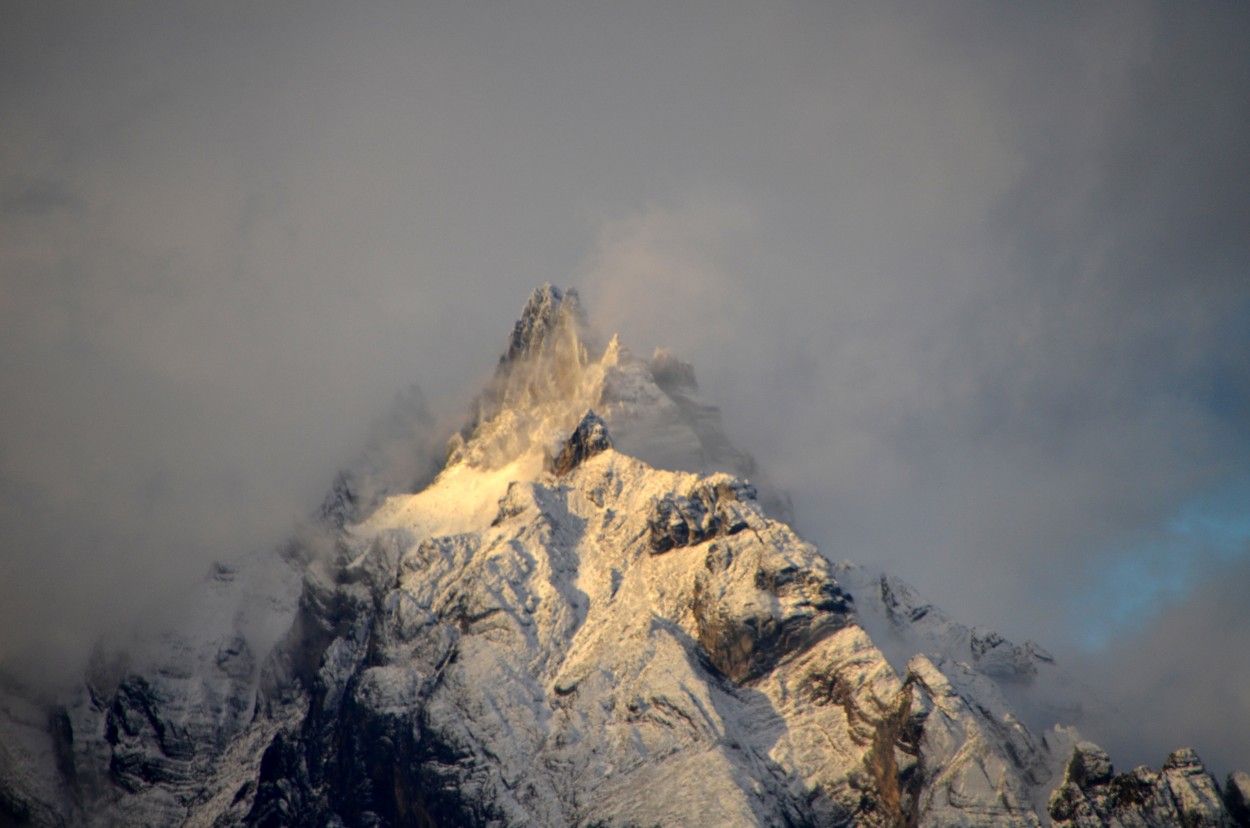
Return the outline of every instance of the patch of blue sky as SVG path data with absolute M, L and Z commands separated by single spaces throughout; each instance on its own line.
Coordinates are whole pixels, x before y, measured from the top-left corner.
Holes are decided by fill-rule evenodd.
M 1103 650 L 1118 634 L 1147 622 L 1166 605 L 1184 600 L 1201 581 L 1217 574 L 1220 567 L 1250 554 L 1250 479 L 1195 498 L 1186 503 L 1154 533 L 1102 556 L 1100 570 L 1085 586 L 1074 591 L 1069 598 L 1074 640 L 1083 648 L 1094 653 Z
M 1167 524 L 1167 533 L 1178 538 L 1192 538 L 1200 541 L 1209 552 L 1221 560 L 1232 560 L 1246 554 L 1250 543 L 1250 480 L 1239 485 L 1227 487 L 1211 494 L 1196 498 L 1181 508 Z

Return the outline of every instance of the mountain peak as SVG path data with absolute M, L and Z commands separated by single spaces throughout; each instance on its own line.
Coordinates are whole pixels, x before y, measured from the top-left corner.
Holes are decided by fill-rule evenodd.
M 538 458 L 526 468 L 547 468 L 588 410 L 596 413 L 616 448 L 659 468 L 697 472 L 725 471 L 744 477 L 755 477 L 753 459 L 736 449 L 722 431 L 718 409 L 695 400 L 697 388 L 692 367 L 661 348 L 650 362 L 633 355 L 616 334 L 606 339 L 590 326 L 576 289 L 545 284 L 532 292 L 511 332 L 493 379 L 476 400 L 472 417 L 449 445 L 447 467 L 459 464 L 498 469 L 532 453 Z M 765 493 L 764 502 L 780 516 L 789 515 L 783 499 Z
M 576 289 L 570 288 L 563 290 L 546 282 L 531 294 L 511 335 L 507 352 L 501 358 L 501 364 L 512 363 L 535 355 L 556 340 L 559 332 L 564 331 L 577 336 L 585 326 L 585 318 Z
M 740 470 L 750 462 L 723 437 L 716 409 L 698 402 L 692 367 L 663 351 L 643 362 L 615 339 L 590 348 L 577 294 L 545 285 L 530 297 L 474 420 L 432 482 L 390 493 L 414 468 L 382 461 L 401 452 L 385 429 L 368 464 L 338 479 L 317 526 L 279 552 L 213 571 L 179 630 L 99 666 L 52 711 L 0 689 L 0 825 L 461 825 L 465 826 L 706 825 L 986 826 L 1084 828 L 1117 825 L 1245 825 L 1250 776 L 1231 775 L 1224 794 L 1192 750 L 1175 751 L 1159 772 L 1143 767 L 1117 776 L 1107 754 L 1069 728 L 1032 731 L 1013 706 L 1012 696 L 1052 671 L 1051 658 L 981 628 L 960 626 L 902 582 L 831 563 L 760 500 Z M 424 418 L 417 394 L 402 407 L 394 431 L 408 434 Z M 901 643 L 893 665 L 868 625 Z

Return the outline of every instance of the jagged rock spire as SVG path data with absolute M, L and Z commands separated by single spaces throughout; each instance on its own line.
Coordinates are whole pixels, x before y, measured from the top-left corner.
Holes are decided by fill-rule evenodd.
M 501 364 L 511 363 L 531 356 L 539 352 L 552 340 L 555 333 L 563 325 L 571 324 L 576 334 L 584 326 L 585 318 L 577 291 L 571 288 L 564 290 L 547 283 L 531 294 L 519 320 L 515 324 L 506 354 L 501 358 Z
M 1230 775 L 1224 794 L 1194 751 L 1188 748 L 1174 751 L 1158 772 L 1144 766 L 1116 775 L 1108 753 L 1091 742 L 1080 742 L 1075 747 L 1067 765 L 1063 783 L 1051 794 L 1048 813 L 1057 828 L 1080 828 L 1109 825 L 1246 825 L 1242 791 L 1236 783 L 1236 775 Z
M 477 465 L 498 466 L 517 458 L 533 446 L 547 444 L 554 428 L 563 432 L 593 400 L 595 378 L 587 375 L 586 369 L 591 360 L 586 343 L 588 325 L 576 290 L 545 284 L 531 294 L 511 332 L 507 348 L 490 383 L 475 400 L 472 418 L 448 445 L 447 466 L 466 459 Z
M 510 333 L 493 378 L 474 402 L 470 417 L 447 447 L 445 468 L 464 463 L 477 467 L 500 468 L 539 448 L 535 469 L 551 470 L 564 442 L 586 411 L 591 408 L 610 429 L 613 447 L 661 468 L 703 472 L 728 471 L 761 484 L 753 459 L 733 445 L 723 432 L 718 409 L 698 401 L 693 367 L 661 348 L 650 361 L 636 357 L 613 335 L 606 345 L 588 321 L 577 291 L 545 284 L 531 293 Z M 790 516 L 788 501 L 765 483 L 760 486 L 761 499 L 770 514 L 784 519 Z

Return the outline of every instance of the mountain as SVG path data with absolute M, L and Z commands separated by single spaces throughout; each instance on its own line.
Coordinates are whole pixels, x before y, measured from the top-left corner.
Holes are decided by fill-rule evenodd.
M 425 413 L 418 394 L 405 395 L 361 463 L 339 475 L 313 522 L 279 550 L 216 566 L 191 599 L 183 625 L 122 647 L 101 645 L 80 688 L 48 703 L 15 685 L 0 690 L 0 825 L 364 826 L 951 826 L 1250 825 L 1250 777 L 1238 772 L 1219 785 L 1190 750 L 1176 751 L 1157 772 L 1143 767 L 1116 776 L 1107 755 L 1068 725 L 1083 709 L 1079 691 L 1039 645 L 1016 645 L 986 629 L 961 625 L 898 579 L 829 560 L 788 526 L 788 505 L 725 436 L 716 409 L 699 402 L 693 368 L 663 351 L 646 361 L 589 331 L 575 292 L 545 286 L 529 298 L 496 371 L 440 466 L 430 467 Z

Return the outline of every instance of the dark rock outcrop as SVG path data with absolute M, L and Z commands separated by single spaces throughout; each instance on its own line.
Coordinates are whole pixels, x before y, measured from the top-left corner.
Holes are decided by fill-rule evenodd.
M 739 504 L 744 500 L 754 500 L 757 494 L 752 486 L 734 481 L 723 481 L 710 484 L 705 480 L 684 496 L 665 496 L 654 501 L 647 521 L 652 554 L 661 554 L 676 548 L 694 546 L 719 536 L 736 534 L 750 528 Z
M 1074 749 L 1068 764 L 1063 784 L 1053 792 L 1049 804 L 1050 815 L 1056 828 L 1102 828 L 1106 826 L 1221 826 L 1245 825 L 1235 819 L 1216 782 L 1192 749 L 1173 751 L 1158 772 L 1144 766 L 1117 775 L 1106 752 L 1090 742 L 1081 742 Z
M 1225 803 L 1230 816 L 1236 826 L 1250 826 L 1250 775 L 1243 771 L 1235 771 L 1228 775 L 1224 789 Z
M 549 470 L 560 476 L 567 474 L 586 460 L 612 447 L 612 442 L 605 423 L 593 410 L 588 410 L 554 459 L 548 461 Z

